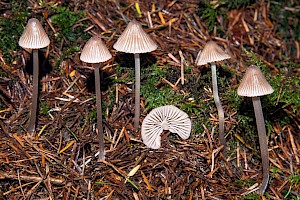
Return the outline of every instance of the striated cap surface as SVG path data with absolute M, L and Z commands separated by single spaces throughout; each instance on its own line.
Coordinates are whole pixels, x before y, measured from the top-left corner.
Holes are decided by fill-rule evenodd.
M 93 36 L 93 37 L 89 39 L 83 48 L 82 52 L 80 56 L 80 60 L 87 63 L 97 63 L 104 62 L 112 58 L 112 56 L 107 48 L 99 36 Z
M 50 43 L 50 41 L 47 35 L 42 26 L 38 20 L 34 18 L 30 18 L 26 26 L 24 31 L 19 40 L 19 44 L 22 48 L 37 49 L 43 48 L 49 45 Z
M 226 59 L 230 59 L 230 56 L 220 47 L 213 41 L 209 41 L 209 43 L 208 41 L 201 52 L 200 51 L 196 59 L 196 65 L 204 65 L 213 62 L 221 61 Z
M 173 133 L 177 133 L 182 139 L 186 139 L 190 136 L 191 128 L 191 121 L 186 113 L 174 106 L 170 105 L 165 105 L 167 106 L 162 106 L 154 109 L 146 116 L 142 124 L 142 128 L 141 132 L 143 141 L 145 145 L 152 149 L 156 149 L 160 148 L 161 144 L 161 134 L 164 130 L 168 130 Z
M 157 45 L 143 29 L 139 22 L 134 19 L 128 25 L 117 41 L 113 46 L 113 48 L 119 51 L 127 53 L 144 53 L 154 51 L 157 47 Z
M 237 91 L 238 95 L 241 96 L 253 97 L 257 96 L 261 96 L 273 93 L 274 91 L 270 84 L 267 81 L 265 77 L 257 66 L 253 65 L 249 67 L 248 67 Z

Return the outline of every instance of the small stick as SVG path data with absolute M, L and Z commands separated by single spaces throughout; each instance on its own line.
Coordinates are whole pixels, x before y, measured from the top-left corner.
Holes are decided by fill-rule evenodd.
M 166 22 L 162 14 L 163 13 L 159 11 L 158 14 L 158 15 L 160 19 L 162 24 L 165 24 Z
M 248 169 L 248 165 L 247 158 L 246 149 L 244 149 L 244 166 L 246 170 Z
M 290 128 L 288 126 L 288 132 L 290 137 L 290 141 L 292 148 L 296 161 L 297 165 L 300 165 L 300 160 L 298 154 L 297 145 L 296 147 L 295 141 L 291 132 Z
M 22 185 L 20 178 L 19 170 L 17 170 L 17 174 L 20 187 L 24 200 L 25 198 L 26 200 L 25 195 Z
M 149 24 L 149 28 L 153 28 L 153 24 L 151 16 L 149 11 L 147 11 L 147 16 Z
M 1 172 L 0 176 L 0 180 L 3 179 L 12 179 L 17 180 L 19 179 L 25 181 L 34 181 L 36 182 L 43 181 L 43 178 L 42 177 L 32 176 L 27 176 L 19 175 L 19 178 L 18 175 L 14 175 L 5 173 L 6 172 Z M 65 183 L 65 179 L 53 178 L 51 176 L 50 181 L 55 184 L 61 185 Z
M 180 62 L 175 56 L 170 53 L 168 53 L 168 56 L 174 61 L 179 64 Z
M 236 151 L 237 155 L 237 166 L 239 169 L 240 165 L 240 146 L 238 141 L 237 146 L 237 153 Z
M 179 54 L 181 58 L 181 84 L 184 85 L 184 66 L 183 61 L 184 63 L 184 58 L 181 50 L 180 49 Z
M 119 98 L 119 92 L 118 87 L 118 83 L 116 83 L 116 96 L 115 103 L 118 104 Z M 117 76 L 114 78 L 117 79 Z

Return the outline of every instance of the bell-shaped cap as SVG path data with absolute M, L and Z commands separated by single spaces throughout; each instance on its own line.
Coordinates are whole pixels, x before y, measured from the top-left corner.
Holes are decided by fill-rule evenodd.
M 142 124 L 142 128 L 141 132 L 143 143 L 150 148 L 156 149 L 160 148 L 161 144 L 161 135 L 164 130 L 168 130 L 173 133 L 177 133 L 182 139 L 186 139 L 190 136 L 191 128 L 191 121 L 186 113 L 176 107 L 171 105 L 166 105 L 168 106 L 163 106 L 153 109 L 144 119 Z
M 274 92 L 273 88 L 271 86 L 267 81 L 265 77 L 257 66 L 253 65 L 247 68 L 244 76 L 238 88 L 237 92 L 239 96 L 253 97 L 266 95 Z
M 43 48 L 49 45 L 50 43 L 50 41 L 45 31 L 40 23 L 37 19 L 33 18 L 30 18 L 26 26 L 24 31 L 19 40 L 19 44 L 22 48 L 37 49 Z
M 143 29 L 140 23 L 134 19 L 128 24 L 128 25 L 117 41 L 113 46 L 113 48 L 119 51 L 127 53 L 144 53 L 154 51 L 157 47 L 157 45 Z
M 196 59 L 196 65 L 203 65 L 214 62 L 221 61 L 226 59 L 230 59 L 230 56 L 219 46 L 213 41 L 208 41 L 210 42 L 207 42 L 203 50 L 200 52 L 199 53 Z
M 104 62 L 112 58 L 112 56 L 107 48 L 99 36 L 93 36 L 93 37 L 89 39 L 83 48 L 82 52 L 80 56 L 80 60 L 87 63 L 97 63 Z

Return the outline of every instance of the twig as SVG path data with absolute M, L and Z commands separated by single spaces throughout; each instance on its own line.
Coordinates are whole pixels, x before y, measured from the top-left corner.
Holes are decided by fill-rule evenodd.
M 3 172 L 1 173 L 0 174 L 0 179 L 11 179 L 18 180 L 19 177 L 20 180 L 27 181 L 34 181 L 36 182 L 43 181 L 43 178 L 41 177 L 34 176 L 30 176 L 20 175 L 18 178 L 18 175 L 10 174 L 8 174 L 4 172 Z M 65 180 L 64 179 L 54 178 L 50 178 L 50 181 L 55 184 L 61 185 L 65 183 Z
M 22 184 L 20 178 L 19 170 L 17 170 L 17 174 L 18 178 L 17 176 L 20 187 L 24 200 L 26 199 L 24 191 L 22 187 Z
M 291 132 L 290 127 L 288 127 L 288 131 L 290 139 L 290 141 L 294 155 L 294 156 L 296 160 L 297 165 L 300 165 L 300 162 L 298 154 L 298 150 L 295 144 L 295 142 L 293 136 Z
M 181 60 L 180 64 L 181 62 L 181 84 L 184 85 L 184 59 L 182 51 L 180 49 L 179 53 Z

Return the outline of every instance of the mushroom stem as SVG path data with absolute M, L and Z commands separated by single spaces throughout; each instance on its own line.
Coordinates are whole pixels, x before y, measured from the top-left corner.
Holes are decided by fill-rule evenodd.
M 96 97 L 96 102 L 97 118 L 97 122 L 98 136 L 100 148 L 99 151 L 99 156 L 98 161 L 103 161 L 105 160 L 104 141 L 104 137 L 102 119 L 102 112 L 101 97 L 100 80 L 100 76 L 99 74 L 101 65 L 97 65 L 99 66 L 95 66 L 94 70 L 95 78 Z
M 137 129 L 138 129 L 139 125 L 140 109 L 140 56 L 137 52 L 135 55 L 134 53 L 135 67 L 135 109 L 134 124 L 134 128 Z
M 268 138 L 267 138 L 265 126 L 263 114 L 260 99 L 260 97 L 252 97 L 252 99 L 255 115 L 259 140 L 261 155 L 263 170 L 263 178 L 262 183 L 258 191 L 261 195 L 264 194 L 265 191 L 267 187 L 269 178 L 269 162 L 268 143 Z
M 28 128 L 28 131 L 30 135 L 33 135 L 35 131 L 36 121 L 37 114 L 38 100 L 38 90 L 39 72 L 39 62 L 38 53 L 38 49 L 33 49 L 33 87 L 32 98 L 31 111 L 30 120 Z
M 215 104 L 217 108 L 219 120 L 219 136 L 220 144 L 223 145 L 223 154 L 225 157 L 226 153 L 226 141 L 224 133 L 224 113 L 219 97 L 218 93 L 217 76 L 216 71 L 216 67 L 215 63 L 211 63 L 212 75 L 213 94 Z

